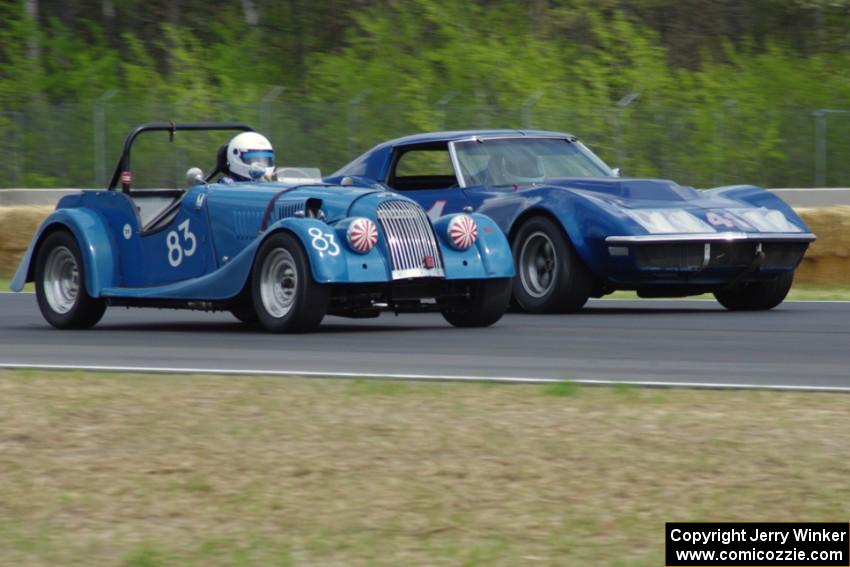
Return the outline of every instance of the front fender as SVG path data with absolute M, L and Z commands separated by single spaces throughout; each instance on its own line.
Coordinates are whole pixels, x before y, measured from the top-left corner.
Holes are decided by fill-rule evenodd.
M 727 186 L 706 190 L 705 193 L 714 196 L 726 198 L 744 202 L 755 207 L 762 207 L 782 212 L 789 221 L 798 227 L 804 232 L 809 232 L 809 228 L 799 215 L 795 212 L 791 206 L 775 194 L 760 187 L 749 185 L 737 185 L 735 186 Z
M 525 220 L 537 215 L 549 217 L 559 223 L 580 257 L 592 272 L 597 273 L 604 271 L 604 266 L 600 259 L 604 257 L 604 236 L 621 232 L 621 223 L 628 222 L 628 218 L 613 205 L 603 200 L 580 192 L 562 188 L 553 189 L 544 187 L 519 192 L 510 197 L 492 200 L 492 203 L 486 201 L 478 211 L 492 217 L 507 235 L 514 235 Z
M 10 285 L 11 291 L 22 291 L 26 283 L 34 280 L 34 262 L 44 238 L 55 230 L 69 230 L 76 239 L 80 249 L 85 274 L 86 292 L 93 297 L 100 297 L 102 289 L 114 286 L 116 281 L 116 268 L 115 247 L 105 222 L 96 212 L 85 208 L 67 208 L 56 210 L 46 218 L 32 239 Z
M 476 222 L 478 229 L 478 236 L 474 246 L 466 250 L 457 250 L 450 243 L 447 230 L 449 223 L 455 214 L 444 215 L 434 223 L 434 229 L 437 235 L 443 257 L 446 279 L 510 278 L 515 275 L 514 263 L 510 246 L 505 235 L 496 223 L 490 217 L 477 213 L 469 214 Z
M 385 282 L 391 280 L 391 272 L 388 264 L 383 255 L 381 246 L 376 246 L 366 254 L 357 253 L 351 250 L 346 242 L 345 229 L 347 225 L 343 223 L 335 227 L 316 219 L 288 217 L 272 224 L 263 240 L 276 231 L 285 230 L 295 235 L 301 242 L 308 256 L 313 277 L 317 283 L 356 283 Z

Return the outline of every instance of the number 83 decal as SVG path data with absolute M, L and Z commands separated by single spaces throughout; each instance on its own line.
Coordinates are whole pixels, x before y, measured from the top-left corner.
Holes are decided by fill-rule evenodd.
M 340 254 L 340 248 L 336 241 L 333 233 L 323 233 L 318 227 L 310 227 L 307 232 L 311 238 L 311 244 L 314 249 L 320 252 L 325 252 L 330 256 L 336 256 Z
M 190 220 L 188 219 L 178 225 L 176 232 L 174 229 L 166 235 L 167 257 L 169 264 L 173 267 L 178 267 L 182 262 L 184 257 L 190 257 L 195 253 L 197 246 L 197 240 L 194 234 L 189 230 L 190 226 Z

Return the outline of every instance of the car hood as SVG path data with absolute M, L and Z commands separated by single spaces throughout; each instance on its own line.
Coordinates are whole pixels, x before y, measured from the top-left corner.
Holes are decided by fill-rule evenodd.
M 632 208 L 680 207 L 686 204 L 720 206 L 734 205 L 736 203 L 728 199 L 722 199 L 719 203 L 716 197 L 688 186 L 682 186 L 671 180 L 630 178 L 560 178 L 545 181 L 545 185 L 553 188 L 566 189 L 580 192 L 587 196 L 598 198 L 622 207 Z
M 698 233 L 707 232 L 766 233 L 800 233 L 808 230 L 797 214 L 777 197 L 762 189 L 750 186 L 724 187 L 707 190 L 699 190 L 663 179 L 601 178 L 562 178 L 547 180 L 545 187 L 551 190 L 565 190 L 593 203 L 624 223 L 624 227 L 632 227 L 634 233 Z

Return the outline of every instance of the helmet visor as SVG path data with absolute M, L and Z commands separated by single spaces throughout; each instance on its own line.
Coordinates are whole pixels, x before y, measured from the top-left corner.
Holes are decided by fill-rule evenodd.
M 274 152 L 270 150 L 248 150 L 250 151 L 243 152 L 241 156 L 244 163 L 250 166 L 256 163 L 265 168 L 274 167 Z

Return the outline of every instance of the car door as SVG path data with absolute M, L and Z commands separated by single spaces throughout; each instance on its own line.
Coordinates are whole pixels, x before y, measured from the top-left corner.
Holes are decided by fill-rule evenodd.
M 166 210 L 141 233 L 141 241 L 147 275 L 148 285 L 159 285 L 194 278 L 210 272 L 215 268 L 214 258 L 211 252 L 207 214 L 205 205 L 207 189 L 203 185 L 193 188 Z
M 466 196 L 461 188 L 454 170 L 447 142 L 433 144 L 399 147 L 394 150 L 390 165 L 384 182 L 391 188 L 418 202 L 428 213 L 429 217 L 434 220 L 445 214 L 463 211 L 469 204 Z

